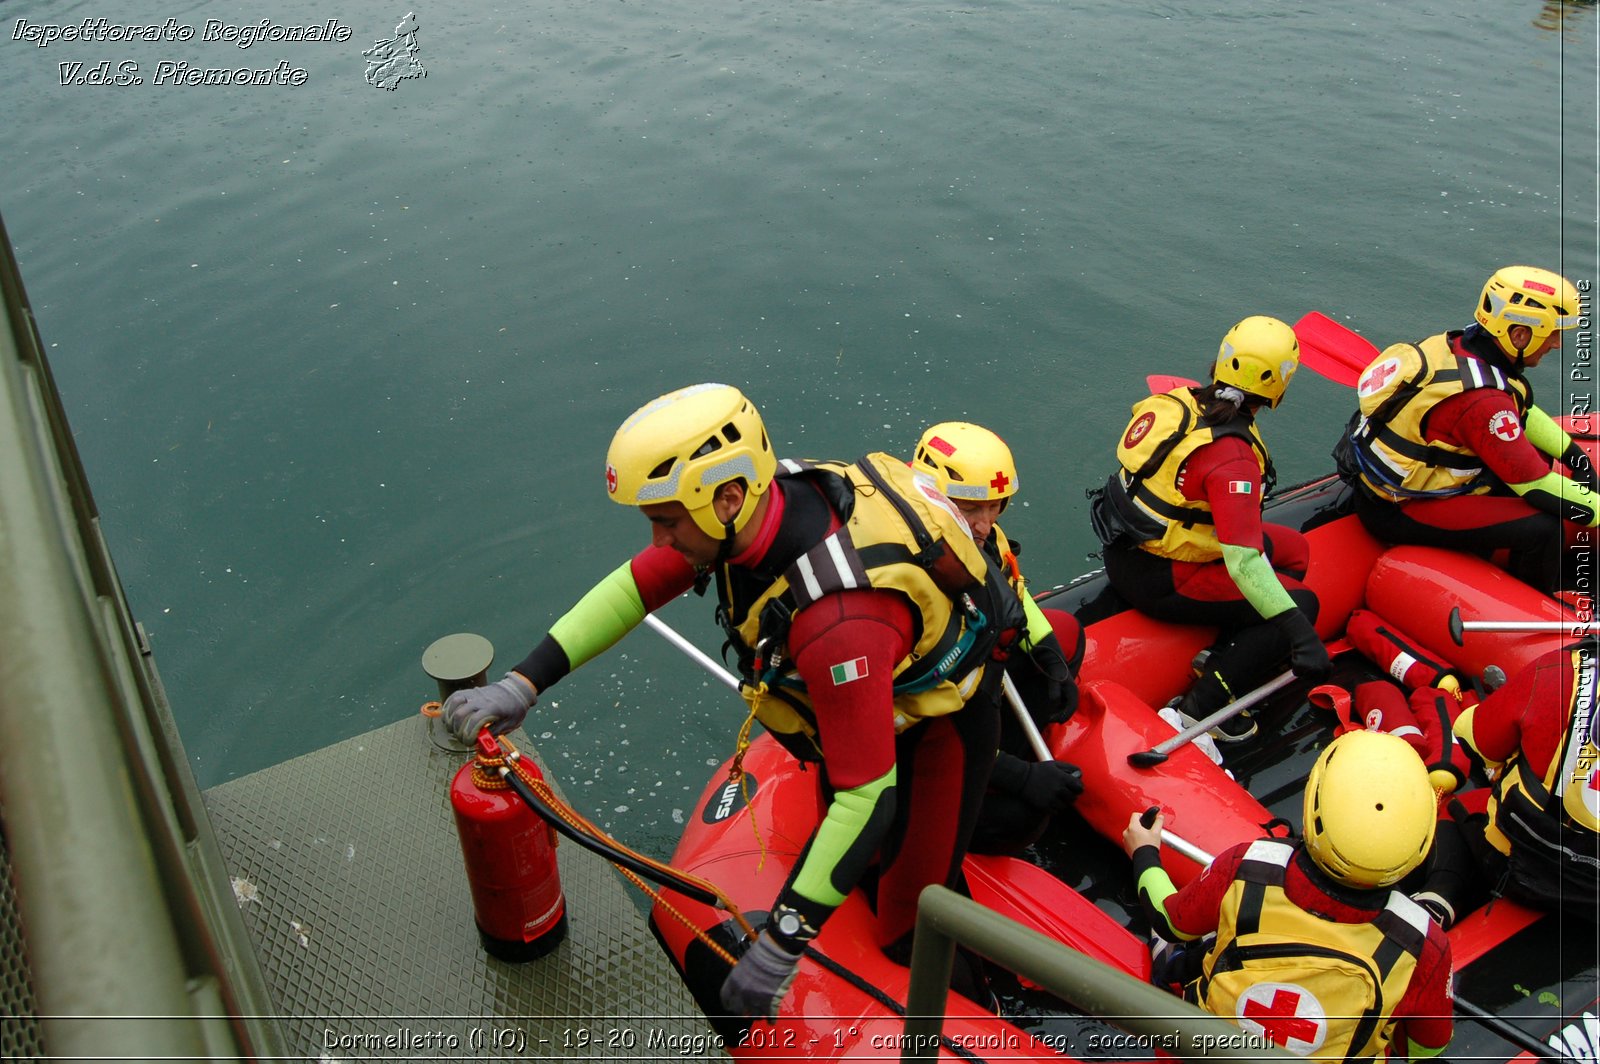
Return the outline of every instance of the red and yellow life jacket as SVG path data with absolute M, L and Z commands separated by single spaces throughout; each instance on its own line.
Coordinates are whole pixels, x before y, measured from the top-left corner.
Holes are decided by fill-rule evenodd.
M 1507 374 L 1480 359 L 1455 354 L 1446 333 L 1425 339 L 1420 345 L 1406 343 L 1390 346 L 1361 373 L 1357 386 L 1361 413 L 1348 432 L 1360 481 L 1379 498 L 1398 503 L 1413 498 L 1442 497 L 1486 491 L 1481 460 L 1469 449 L 1425 438 L 1426 418 L 1436 403 L 1469 390 L 1489 387 L 1511 395 L 1520 419 L 1532 405 L 1532 389 L 1525 380 Z
M 1185 461 L 1197 450 L 1222 435 L 1236 435 L 1248 440 L 1259 462 L 1264 484 L 1270 489 L 1273 475 L 1270 455 L 1252 419 L 1240 419 L 1218 427 L 1201 425 L 1199 405 L 1191 388 L 1185 387 L 1145 398 L 1136 404 L 1116 450 L 1121 469 L 1109 479 L 1097 506 L 1096 531 L 1109 546 L 1115 537 L 1138 543 L 1141 549 L 1175 561 L 1208 562 L 1223 556 L 1208 503 L 1187 499 L 1177 482 Z
M 803 685 L 786 655 L 787 618 L 826 595 L 844 590 L 872 588 L 897 591 L 908 599 L 918 620 L 912 650 L 895 668 L 894 722 L 899 731 L 925 718 L 955 712 L 974 694 L 998 641 L 1013 639 L 1023 623 L 1020 604 L 996 567 L 987 561 L 953 506 L 934 486 L 932 478 L 885 454 L 870 454 L 855 463 L 780 461 L 779 479 L 816 482 L 845 524 L 802 553 L 777 579 L 755 583 L 718 571 L 719 618 L 737 655 L 745 681 L 742 691 L 761 723 L 792 750 L 816 756 L 807 740 L 815 736 L 815 720 Z
M 1369 1060 L 1383 1057 L 1394 1030 L 1393 1012 L 1410 982 L 1428 933 L 1429 917 L 1421 907 L 1399 892 L 1391 892 L 1383 909 L 1368 923 L 1342 923 L 1310 913 L 1291 902 L 1284 892 L 1285 874 L 1296 848 L 1286 843 L 1261 839 L 1250 846 L 1223 900 L 1216 942 L 1204 958 L 1202 974 L 1185 994 L 1216 1015 L 1236 1020 L 1246 1032 L 1296 1054 L 1323 1061 Z

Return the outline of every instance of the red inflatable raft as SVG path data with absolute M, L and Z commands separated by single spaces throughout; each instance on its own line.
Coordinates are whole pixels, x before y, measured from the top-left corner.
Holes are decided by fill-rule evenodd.
M 1159 765 L 1141 769 L 1128 759 L 1174 735 L 1154 712 L 1191 682 L 1190 661 L 1216 634 L 1207 628 L 1165 624 L 1125 609 L 1098 573 L 1039 596 L 1052 607 L 1074 611 L 1086 629 L 1078 713 L 1045 736 L 1053 755 L 1081 766 L 1086 786 L 1074 816 L 1063 816 L 1030 855 L 1053 866 L 1048 870 L 1015 858 L 969 858 L 968 875 L 976 899 L 1138 977 L 1148 974 L 1148 957 L 1121 849 L 1081 841 L 1084 828 L 1117 843 L 1130 814 L 1159 804 L 1170 835 L 1208 855 L 1297 821 L 1301 783 L 1336 722 L 1307 704 L 1304 683 L 1292 684 L 1259 712 L 1264 734 L 1243 748 L 1225 748 L 1237 781 L 1192 745 L 1178 747 Z M 1340 484 L 1331 477 L 1282 494 L 1270 519 L 1301 527 L 1311 541 L 1313 562 L 1306 581 L 1321 597 L 1318 629 L 1335 656 L 1336 680 L 1382 678 L 1385 665 L 1364 661 L 1340 638 L 1353 611 L 1365 610 L 1471 682 L 1494 665 L 1509 675 L 1578 632 L 1592 634 L 1587 600 L 1558 601 L 1522 584 L 1490 561 L 1450 551 L 1381 545 L 1338 505 Z M 737 1058 L 898 1059 L 908 971 L 886 959 L 873 945 L 871 912 L 858 891 L 830 920 L 803 963 L 775 1026 L 715 1020 Z M 762 737 L 745 757 L 750 802 L 720 774 L 707 786 L 673 857 L 674 866 L 716 882 L 758 923 L 822 814 L 816 773 L 801 770 L 770 738 Z M 1588 956 L 1549 968 L 1552 922 L 1504 901 L 1462 920 L 1450 933 L 1464 986 L 1513 978 L 1524 993 L 1499 1004 L 1530 1039 L 1584 1037 L 1583 1009 L 1595 1012 L 1596 963 Z M 738 937 L 727 914 L 669 892 L 651 916 L 658 935 L 710 1016 L 728 964 L 695 931 L 728 948 Z M 944 1055 L 953 1059 L 1056 1059 L 1055 1047 L 975 1003 L 952 995 Z M 1517 1055 L 1516 1043 L 1494 1034 L 1491 1016 L 1484 1026 L 1461 1025 L 1453 1051 L 1501 1061 Z M 1461 621 L 1564 621 L 1565 632 L 1459 631 Z M 1198 874 L 1202 865 L 1179 849 L 1163 848 L 1163 864 L 1180 886 Z

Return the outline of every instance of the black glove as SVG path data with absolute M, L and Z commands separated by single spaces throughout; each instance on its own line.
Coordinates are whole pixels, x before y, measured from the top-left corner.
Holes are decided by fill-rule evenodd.
M 1577 441 L 1573 441 L 1558 460 L 1567 468 L 1574 480 L 1586 486 L 1592 492 L 1600 493 L 1600 477 L 1589 457 Z
M 995 789 L 1012 794 L 1033 807 L 1054 814 L 1069 808 L 1084 788 L 1081 771 L 1077 766 L 1065 761 L 1028 762 L 1002 751 L 997 754 L 990 781 Z
M 1077 685 L 1058 638 L 1053 632 L 1034 645 L 1029 655 L 1032 664 L 1043 677 L 1043 705 L 1030 705 L 1030 710 L 1039 726 L 1067 721 L 1076 709 L 1078 700 Z
M 1271 621 L 1289 640 L 1290 666 L 1296 676 L 1314 683 L 1326 678 L 1332 671 L 1331 660 L 1325 647 L 1305 613 L 1297 607 L 1272 617 Z

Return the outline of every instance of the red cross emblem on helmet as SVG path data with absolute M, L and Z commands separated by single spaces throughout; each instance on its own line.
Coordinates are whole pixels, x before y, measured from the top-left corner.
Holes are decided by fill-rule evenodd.
M 1011 482 L 1003 471 L 997 471 L 989 483 L 989 487 L 997 494 L 1004 493 L 1007 487 Z
M 1309 1055 L 1321 1047 L 1326 1038 L 1328 1029 L 1327 1015 L 1317 998 L 1303 987 L 1293 984 L 1263 982 L 1251 986 L 1239 998 L 1236 1008 L 1240 1024 L 1246 1031 L 1259 1034 L 1274 1044 L 1302 1056 Z
M 1391 376 L 1399 369 L 1399 358 L 1389 358 L 1380 363 L 1368 367 L 1361 375 L 1358 381 L 1358 394 L 1363 396 L 1372 395 L 1383 389 Z
M 618 487 L 618 476 L 614 466 L 608 464 L 605 471 L 605 476 L 608 493 L 615 494 Z

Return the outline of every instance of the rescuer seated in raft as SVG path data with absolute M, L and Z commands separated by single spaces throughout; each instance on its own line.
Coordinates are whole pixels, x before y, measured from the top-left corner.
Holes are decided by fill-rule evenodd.
M 997 522 L 1020 487 L 1016 466 L 1010 447 L 992 430 L 967 422 L 942 422 L 927 429 L 917 444 L 912 466 L 927 471 L 969 524 L 974 541 L 1004 573 L 1024 607 L 1028 624 L 1005 667 L 1037 729 L 1066 721 L 1076 708 L 1078 696 L 1075 673 L 1084 653 L 1084 634 L 1075 617 L 1066 611 L 1040 608 L 1029 592 L 1019 566 L 1020 543 L 1007 537 Z M 1039 838 L 1053 815 L 1067 810 L 1084 788 L 1078 766 L 1055 760 L 1040 761 L 1014 712 L 1002 705 L 1000 745 L 970 849 L 978 853 L 1017 853 Z
M 1414 896 L 1446 927 L 1491 898 L 1504 895 L 1532 907 L 1563 912 L 1592 925 L 1600 889 L 1597 832 L 1600 827 L 1600 763 L 1597 759 L 1595 646 L 1589 642 L 1546 653 L 1456 719 L 1455 733 L 1484 763 L 1492 785 L 1461 793 L 1446 804 L 1423 890 Z
M 1309 544 L 1298 531 L 1262 521 L 1262 502 L 1274 479 L 1271 461 L 1255 420 L 1262 407 L 1277 408 L 1299 363 L 1299 342 L 1290 326 L 1272 317 L 1254 316 L 1240 321 L 1224 337 L 1207 386 L 1178 388 L 1137 402 L 1117 448 L 1118 469 L 1094 499 L 1090 522 L 1103 545 L 1106 577 L 1121 597 L 1144 614 L 1173 623 L 1218 626 L 1219 635 L 1196 680 L 1174 707 L 1191 722 L 1203 719 L 1260 684 L 1287 660 L 1297 676 L 1315 681 L 1329 673 L 1330 659 L 1314 628 L 1319 603 L 1316 594 L 1302 583 L 1309 564 Z M 1218 741 L 1245 740 L 1255 733 L 1255 722 L 1243 711 L 1212 732 Z
M 771 906 L 771 919 L 722 984 L 721 1001 L 735 1015 L 773 1018 L 788 991 L 807 945 L 874 864 L 877 943 L 892 960 L 908 961 L 918 895 L 930 883 L 959 889 L 962 862 L 997 748 L 1000 669 L 985 666 L 1006 654 L 1025 620 L 1015 592 L 972 540 L 964 521 L 928 478 L 888 454 L 870 454 L 854 463 L 778 460 L 756 407 L 735 387 L 707 383 L 670 392 L 638 409 L 616 431 L 607 454 L 606 489 L 613 501 L 639 509 L 650 522 L 653 542 L 606 578 L 555 624 L 527 658 L 497 683 L 450 695 L 442 710 L 455 734 L 469 740 L 484 726 L 500 733 L 520 725 L 540 692 L 614 644 L 651 612 L 690 590 L 715 586 L 718 620 L 737 660 L 750 713 L 798 759 L 816 764 L 826 812 Z M 981 976 L 958 965 L 963 993 L 986 1000 Z
M 1365 528 L 1385 543 L 1443 546 L 1486 556 L 1499 548 L 1510 551 L 1508 570 L 1532 586 L 1551 593 L 1561 587 L 1563 521 L 1592 529 L 1600 519 L 1600 482 L 1586 452 L 1536 404 L 1525 374 L 1560 346 L 1561 333 L 1580 324 L 1580 297 L 1575 285 L 1557 273 L 1530 266 L 1508 266 L 1496 272 L 1484 286 L 1471 324 L 1420 341 L 1389 346 L 1363 371 L 1357 383 L 1359 408 L 1335 452 L 1342 475 L 1355 486 L 1355 509 Z M 1570 479 L 1552 470 L 1552 457 L 1572 472 Z
M 1151 979 L 1260 1038 L 1302 1056 L 1327 1062 L 1384 1058 L 1391 1044 L 1414 1060 L 1438 1055 L 1453 1038 L 1450 942 L 1422 907 L 1392 887 L 1423 861 L 1435 832 L 1435 800 L 1424 763 L 1405 741 L 1387 733 L 1355 730 L 1334 738 L 1318 757 L 1305 786 L 1302 842 L 1260 839 L 1226 849 L 1196 878 L 1178 890 L 1160 863 L 1162 816 L 1144 826 L 1139 813 L 1131 817 L 1122 841 L 1133 862 L 1141 907 L 1156 937 Z

